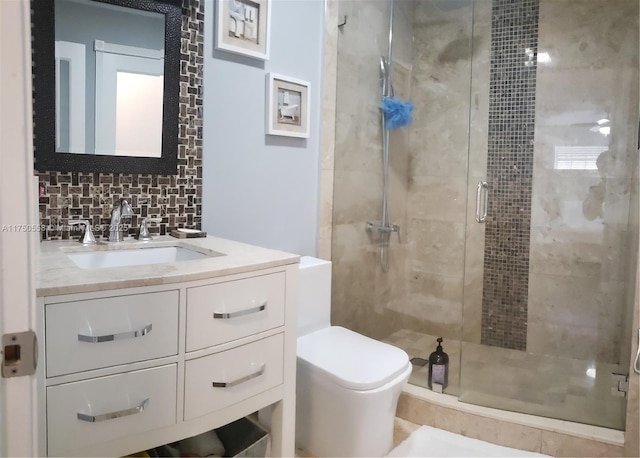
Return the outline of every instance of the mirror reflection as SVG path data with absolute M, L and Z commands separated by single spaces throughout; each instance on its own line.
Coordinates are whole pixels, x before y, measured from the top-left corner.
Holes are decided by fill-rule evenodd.
M 146 157 L 161 157 L 162 141 L 164 72 L 165 14 L 140 10 L 88 0 L 55 0 L 55 18 L 56 140 L 55 151 L 65 153 Z

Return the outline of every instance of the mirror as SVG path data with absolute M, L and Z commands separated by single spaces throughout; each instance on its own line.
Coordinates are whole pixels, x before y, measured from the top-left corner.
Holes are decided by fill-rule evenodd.
M 57 0 L 51 1 L 33 0 L 34 125 L 36 170 L 41 171 L 76 171 L 114 173 L 175 174 L 177 162 L 181 23 L 182 19 L 180 0 Z
M 164 69 L 164 14 L 144 11 L 99 2 L 70 0 L 55 0 L 56 152 L 153 157 L 161 157 L 163 81 Z

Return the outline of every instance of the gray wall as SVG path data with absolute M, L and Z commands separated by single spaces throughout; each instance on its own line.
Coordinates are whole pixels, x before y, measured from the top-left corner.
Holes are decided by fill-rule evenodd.
M 212 235 L 301 254 L 315 255 L 317 248 L 320 154 L 321 75 L 323 60 L 323 38 L 324 0 L 274 0 L 272 6 L 270 60 L 265 62 L 214 50 L 214 1 L 208 0 L 205 4 L 204 118 L 203 137 L 203 229 Z M 265 135 L 265 96 L 266 76 L 270 71 L 308 81 L 311 85 L 311 114 L 310 139 L 298 139 Z

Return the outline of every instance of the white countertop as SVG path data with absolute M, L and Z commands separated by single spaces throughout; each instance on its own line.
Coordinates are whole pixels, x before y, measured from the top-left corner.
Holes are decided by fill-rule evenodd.
M 36 296 L 49 296 L 145 286 L 159 285 L 210 278 L 297 263 L 299 259 L 299 255 L 259 247 L 229 240 L 209 236 L 205 238 L 179 239 L 169 236 L 156 236 L 152 241 L 142 242 L 132 239 L 117 243 L 102 243 L 84 246 L 76 241 L 47 241 L 39 243 L 39 251 L 36 256 Z M 205 259 L 167 263 L 93 269 L 81 269 L 65 253 L 74 252 L 133 249 L 142 246 L 151 247 L 176 246 L 216 256 Z

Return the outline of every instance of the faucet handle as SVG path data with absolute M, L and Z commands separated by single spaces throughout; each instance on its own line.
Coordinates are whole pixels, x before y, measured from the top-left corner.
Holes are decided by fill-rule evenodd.
M 126 199 L 122 198 L 120 201 L 120 207 L 121 211 L 120 216 L 123 217 L 133 216 L 134 212 L 132 208 Z
M 91 226 L 88 220 L 72 220 L 67 223 L 71 226 L 80 225 L 80 224 L 84 225 L 85 229 L 83 234 L 78 241 L 83 244 L 96 244 L 97 242 L 93 233 L 91 229 Z
M 140 241 L 147 241 L 152 240 L 152 237 L 148 230 L 148 223 L 158 223 L 162 222 L 162 218 L 145 217 L 141 222 L 140 225 L 136 239 Z

